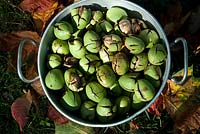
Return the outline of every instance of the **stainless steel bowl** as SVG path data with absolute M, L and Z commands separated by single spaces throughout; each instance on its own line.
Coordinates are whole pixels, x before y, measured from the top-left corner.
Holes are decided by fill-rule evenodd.
M 126 122 L 129 121 L 137 116 L 141 113 L 145 111 L 158 97 L 160 95 L 166 84 L 166 83 L 170 76 L 171 58 L 169 43 L 167 39 L 166 35 L 162 28 L 156 19 L 147 11 L 143 8 L 131 2 L 123 0 L 98 0 L 100 1 L 94 0 L 82 0 L 67 7 L 55 16 L 52 20 L 48 25 L 42 37 L 41 41 L 39 45 L 38 61 L 38 68 L 39 76 L 36 78 L 32 80 L 28 80 L 22 75 L 21 66 L 21 57 L 23 45 L 25 42 L 30 41 L 34 44 L 38 44 L 34 41 L 30 39 L 26 39 L 22 41 L 21 42 L 19 47 L 18 56 L 18 72 L 19 76 L 24 82 L 29 83 L 34 81 L 39 78 L 45 93 L 47 97 L 53 106 L 63 115 L 72 121 L 80 124 L 85 126 L 96 127 L 106 127 L 115 126 Z M 60 103 L 57 99 L 54 93 L 48 89 L 45 85 L 45 81 L 44 81 L 46 73 L 47 73 L 46 64 L 46 57 L 49 47 L 49 46 L 55 38 L 54 34 L 53 33 L 53 27 L 56 22 L 58 22 L 64 18 L 69 14 L 71 10 L 77 7 L 84 6 L 97 6 L 97 5 L 108 8 L 108 9 L 113 6 L 123 7 L 124 8 L 133 11 L 136 17 L 140 17 L 145 21 L 149 22 L 155 29 L 158 33 L 160 37 L 163 41 L 167 51 L 167 61 L 166 59 L 164 74 L 162 79 L 162 83 L 158 91 L 153 99 L 146 105 L 141 109 L 129 116 L 119 120 L 114 120 L 111 122 L 107 123 L 103 123 L 96 121 L 87 121 L 82 119 L 78 116 L 72 112 L 66 110 Z M 182 84 L 185 80 L 187 76 L 188 59 L 187 52 L 187 44 L 184 38 L 178 38 L 174 41 L 176 43 L 180 41 L 183 43 L 184 51 L 184 72 L 185 72 L 183 77 L 182 80 L 178 81 L 174 79 L 171 80 L 173 80 L 179 84 Z

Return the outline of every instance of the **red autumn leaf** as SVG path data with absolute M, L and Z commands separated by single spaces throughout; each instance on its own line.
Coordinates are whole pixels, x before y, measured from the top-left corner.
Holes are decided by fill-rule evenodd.
M 147 110 L 148 112 L 155 115 L 160 116 L 159 106 L 162 105 L 163 100 L 162 96 L 159 96 L 156 100 Z
M 48 112 L 48 116 L 50 119 L 50 120 L 54 121 L 58 124 L 63 124 L 68 122 L 69 120 L 61 114 L 51 105 L 49 105 Z
M 163 90 L 161 94 L 156 100 L 147 110 L 148 112 L 155 115 L 160 116 L 161 112 L 164 108 L 163 104 L 164 100 L 163 96 L 164 97 L 163 95 L 165 95 L 167 90 L 167 85 L 164 90 Z
M 47 9 L 46 8 L 51 6 L 53 1 L 55 0 L 23 0 L 19 5 L 19 7 L 23 9 L 25 11 L 27 11 L 31 13 L 38 12 L 43 12 Z
M 28 118 L 30 108 L 32 103 L 32 96 L 30 92 L 30 90 L 27 91 L 29 92 L 24 93 L 26 94 L 16 99 L 13 103 L 11 107 L 11 112 L 13 117 L 17 122 L 19 126 L 21 132 L 23 131 L 23 127 L 25 126 L 28 121 L 29 117 Z
M 132 119 L 130 122 L 130 127 L 132 130 L 139 129 L 139 127 Z

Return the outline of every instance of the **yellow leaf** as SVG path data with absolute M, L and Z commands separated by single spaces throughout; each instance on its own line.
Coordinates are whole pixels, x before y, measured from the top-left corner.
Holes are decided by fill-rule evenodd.
M 199 78 L 195 78 L 192 76 L 193 72 L 193 66 L 192 66 L 188 68 L 188 77 L 186 81 L 183 85 L 178 85 L 171 80 L 168 80 L 168 87 L 167 92 L 164 96 L 165 101 L 164 101 L 166 108 L 166 109 L 172 117 L 177 117 L 173 119 L 176 119 L 179 115 L 180 113 L 196 104 L 193 102 L 198 100 L 198 96 L 199 95 L 195 94 L 200 92 L 197 92 L 198 87 L 200 87 L 200 82 Z M 173 76 L 182 77 L 183 75 L 183 70 L 180 71 Z
M 37 27 L 37 29 L 43 29 L 40 31 L 43 31 L 46 25 L 46 24 L 52 16 L 57 8 L 58 6 L 58 1 L 52 1 L 52 5 L 51 3 L 48 7 L 47 6 L 45 11 L 38 12 L 40 11 L 37 12 L 34 12 L 33 14 L 33 18 L 35 21 L 37 26 L 40 26 L 42 27 Z M 42 22 L 42 24 L 39 24 L 37 25 L 37 22 L 40 23 Z

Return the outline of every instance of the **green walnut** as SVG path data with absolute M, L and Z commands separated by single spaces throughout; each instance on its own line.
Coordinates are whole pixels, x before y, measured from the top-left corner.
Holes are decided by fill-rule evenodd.
M 128 71 L 129 67 L 129 63 L 128 58 L 125 53 L 121 52 L 119 52 L 116 54 L 115 55 L 112 61 L 112 69 L 115 70 L 113 71 L 119 75 L 123 75 L 124 74 Z
M 52 44 L 52 51 L 55 53 L 65 55 L 69 54 L 69 46 L 67 42 L 59 39 L 55 39 Z
M 95 81 L 91 81 L 93 82 L 89 82 L 86 86 L 86 94 L 89 99 L 93 101 L 98 103 L 99 102 L 104 98 L 108 95 L 107 94 L 106 89 L 97 82 Z
M 125 19 L 120 20 L 118 24 L 116 25 L 115 26 L 115 30 L 116 32 L 121 34 L 122 35 L 127 35 L 132 34 L 132 28 L 131 23 L 127 18 L 123 18 Z
M 68 88 L 73 91 L 78 92 L 83 90 L 85 85 L 85 79 L 83 75 L 79 70 L 74 68 L 69 68 L 71 69 L 67 69 L 64 74 L 64 76 L 65 82 Z
M 145 44 L 144 43 L 140 38 L 133 36 L 129 36 L 125 38 L 125 43 L 126 49 L 127 47 L 130 51 L 130 53 L 134 54 L 138 54 L 142 52 L 145 48 Z
M 90 24 L 94 25 L 101 21 L 102 19 L 103 21 L 103 13 L 101 11 L 97 10 L 98 11 L 92 11 L 92 18 L 90 22 Z
M 112 103 L 110 99 L 106 98 L 103 98 L 97 105 L 96 111 L 98 116 L 98 119 L 102 122 L 108 122 L 113 119 L 116 114 L 117 110 L 117 106 Z
M 91 101 L 86 101 L 81 105 L 80 109 L 80 113 L 82 118 L 90 121 L 95 119 L 96 111 L 96 103 L 95 103 Z
M 47 58 L 48 60 L 48 65 L 50 68 L 54 68 L 59 67 L 62 63 L 62 59 L 60 55 L 56 54 L 48 54 Z
M 96 71 L 97 67 L 101 65 L 101 63 L 99 57 L 95 56 L 97 55 L 90 54 L 85 55 L 83 58 L 80 59 L 79 64 L 82 68 L 83 70 L 89 74 L 92 74 Z
M 73 33 L 73 28 L 70 23 L 62 21 L 60 22 L 55 23 L 54 28 L 54 34 L 58 39 L 65 40 L 69 39 L 72 35 Z
M 95 32 L 91 30 L 88 30 L 85 34 L 83 38 L 84 45 L 89 52 L 94 53 L 98 53 L 101 48 L 101 41 L 99 35 Z
M 139 19 L 133 18 L 131 20 L 131 25 L 132 33 L 135 35 L 137 35 L 141 32 L 139 31 L 143 31 L 142 30 L 147 28 L 147 26 L 144 22 L 144 21 Z
M 107 88 L 110 88 L 116 81 L 116 77 L 112 69 L 109 65 L 105 64 L 103 65 L 102 65 L 97 68 L 96 75 L 98 82 L 103 86 Z
M 148 66 L 147 67 L 144 71 L 144 75 L 146 79 L 147 79 L 152 83 L 154 87 L 159 87 L 160 85 L 161 80 L 162 76 L 162 72 L 160 68 L 160 66 L 150 65 Z
M 122 47 L 122 41 L 120 37 L 118 35 L 114 34 L 108 34 L 110 35 L 106 35 L 103 37 L 103 41 L 105 46 L 109 52 L 113 52 L 120 51 Z
M 163 44 L 156 44 L 151 48 L 149 49 L 148 54 L 148 59 L 151 64 L 156 65 L 162 65 L 166 59 L 167 55 L 165 48 Z
M 129 97 L 125 96 L 120 96 L 122 97 L 117 98 L 116 102 L 117 108 L 117 115 L 124 115 L 129 112 L 131 104 L 131 101 Z
M 70 91 L 72 90 L 68 90 L 66 91 L 65 91 L 64 95 L 62 97 L 61 102 L 66 109 L 70 111 L 75 111 L 79 109 L 81 105 L 81 99 L 78 93 L 76 92 Z
M 51 70 L 47 73 L 47 74 L 45 78 L 45 83 L 48 88 L 54 90 L 58 90 L 63 88 L 65 83 L 64 80 L 63 72 L 59 69 L 53 69 Z
M 96 31 L 99 33 L 102 32 L 108 33 L 112 31 L 113 29 L 113 27 L 111 23 L 105 20 L 103 20 L 97 23 L 95 29 L 96 27 Z
M 118 82 L 117 82 L 112 86 L 110 88 L 110 92 L 109 92 L 111 96 L 118 97 L 122 94 L 123 90 L 120 86 Z
M 77 39 L 72 39 L 68 41 L 70 53 L 72 54 L 72 56 L 78 59 L 80 59 L 84 57 L 86 53 L 86 50 L 83 44 L 80 39 L 76 38 Z
M 115 23 L 116 23 L 123 18 L 126 18 L 128 16 L 125 10 L 119 7 L 111 7 L 111 8 L 107 10 L 106 15 L 106 19 Z
M 132 108 L 138 110 L 142 108 L 144 105 L 145 107 L 145 102 L 140 100 L 140 98 L 139 100 L 135 94 L 133 94 L 132 101 Z
M 130 67 L 132 70 L 138 72 L 136 71 L 141 71 L 145 69 L 147 67 L 148 63 L 148 58 L 147 54 L 142 52 L 143 53 L 137 54 L 139 55 L 134 55 L 132 59 L 131 60 Z
M 154 44 L 157 44 L 159 40 L 159 37 L 157 33 L 156 32 L 156 31 L 149 29 L 145 29 L 143 30 L 139 33 L 139 37 L 145 42 L 146 46 L 147 44 L 146 48 L 152 48 Z
M 73 23 L 75 23 L 76 27 L 79 29 L 84 29 L 89 23 L 90 22 L 92 13 L 90 9 L 84 8 L 86 7 L 80 6 L 82 7 L 72 9 L 71 14 Z
M 125 74 L 119 77 L 118 81 L 120 86 L 125 90 L 129 92 L 134 92 L 137 88 L 137 83 L 136 78 L 137 78 L 139 74 L 137 73 L 129 73 Z
M 148 101 L 150 101 L 155 95 L 155 90 L 153 86 L 148 80 L 144 79 L 139 79 L 141 80 L 137 80 L 137 89 L 135 90 L 135 94 L 138 99 L 145 102 Z
M 104 47 L 103 46 L 99 52 L 99 56 L 103 63 L 107 63 L 112 61 L 114 56 L 114 52 L 110 52 Z

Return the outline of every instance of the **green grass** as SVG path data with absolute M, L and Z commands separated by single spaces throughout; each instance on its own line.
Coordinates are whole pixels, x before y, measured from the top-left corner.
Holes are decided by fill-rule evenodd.
M 33 29 L 33 22 L 31 16 L 32 15 L 25 12 L 18 7 L 16 6 L 22 1 L 20 0 L 0 0 L 0 32 L 8 32 L 22 30 L 29 30 Z

